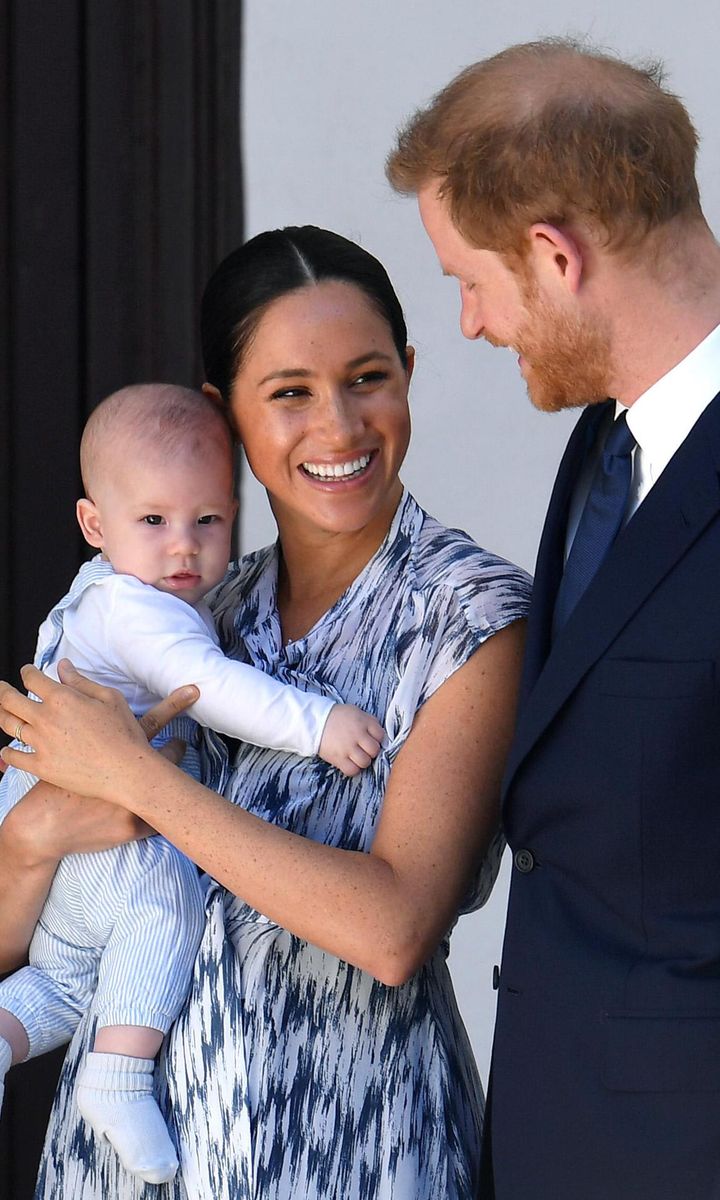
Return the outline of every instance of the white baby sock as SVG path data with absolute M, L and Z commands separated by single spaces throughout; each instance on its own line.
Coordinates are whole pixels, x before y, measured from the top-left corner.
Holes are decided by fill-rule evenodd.
M 127 1171 L 149 1183 L 157 1184 L 173 1179 L 178 1167 L 178 1161 L 167 1127 L 152 1093 L 154 1060 L 115 1054 L 90 1052 L 79 1078 L 77 1092 L 78 1108 L 97 1136 L 106 1138 L 114 1148 Z
M 12 1050 L 10 1045 L 4 1038 L 0 1037 L 0 1109 L 1 1111 L 4 1095 L 4 1078 L 12 1063 Z

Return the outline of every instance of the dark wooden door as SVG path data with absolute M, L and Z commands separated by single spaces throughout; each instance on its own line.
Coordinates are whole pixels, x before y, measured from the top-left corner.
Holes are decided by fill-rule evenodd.
M 165 380 L 190 385 L 202 382 L 196 314 L 203 282 L 216 262 L 242 238 L 242 202 L 239 131 L 241 3 L 233 0 L 0 0 L 0 645 L 0 676 L 16 680 L 19 666 L 32 657 L 37 627 L 50 606 L 62 595 L 85 554 L 73 513 L 80 486 L 77 453 L 82 424 L 97 401 L 119 386 L 138 380 Z M 56 1054 L 11 1071 L 0 1126 L 0 1200 L 29 1200 L 59 1058 Z

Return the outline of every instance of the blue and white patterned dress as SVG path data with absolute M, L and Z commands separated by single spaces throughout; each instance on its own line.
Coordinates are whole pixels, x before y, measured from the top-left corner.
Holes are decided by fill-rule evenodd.
M 72 1096 L 76 1068 L 93 1023 L 78 1031 L 69 1053 L 50 1124 L 36 1197 L 69 1200 L 469 1200 L 475 1195 L 482 1114 L 481 1088 L 446 966 L 447 941 L 408 983 L 394 988 L 293 935 L 215 885 L 208 900 L 208 922 L 187 1007 L 166 1041 L 158 1077 L 181 1159 L 181 1174 L 169 1185 L 142 1185 L 128 1178 L 105 1146 L 98 1146 L 75 1111 Z M 439 526 L 405 492 L 384 543 L 349 589 L 304 637 L 283 647 L 276 604 L 277 550 L 272 546 L 245 558 L 219 591 L 213 608 L 226 650 L 285 681 L 314 688 L 373 712 L 386 727 L 388 743 L 372 767 L 350 780 L 323 762 L 241 744 L 230 767 L 219 739 L 208 737 L 209 773 L 229 798 L 257 815 L 311 839 L 360 852 L 371 848 L 389 772 L 421 705 L 493 632 L 526 615 L 530 584 L 524 572 L 477 547 L 465 534 Z M 492 885 L 500 853 L 499 838 L 479 873 L 467 910 L 482 902 Z

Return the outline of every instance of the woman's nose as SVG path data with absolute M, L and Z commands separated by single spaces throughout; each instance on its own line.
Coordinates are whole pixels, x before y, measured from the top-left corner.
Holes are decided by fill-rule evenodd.
M 323 423 L 326 434 L 332 439 L 342 443 L 346 442 L 350 437 L 363 428 L 363 420 L 359 398 L 339 389 L 328 396 L 327 401 L 323 407 Z

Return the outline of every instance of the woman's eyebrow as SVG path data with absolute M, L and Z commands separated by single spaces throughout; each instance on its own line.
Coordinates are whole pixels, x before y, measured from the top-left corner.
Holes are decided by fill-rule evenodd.
M 304 368 L 287 368 L 272 372 L 259 381 L 258 387 L 272 380 L 280 379 L 295 378 L 299 376 L 308 377 L 313 373 L 308 369 Z
M 389 362 L 393 362 L 393 357 L 387 353 L 374 350 L 359 356 L 346 364 L 348 370 L 355 369 L 365 363 L 372 360 L 380 360 Z
M 275 380 L 302 377 L 308 378 L 315 373 L 308 368 L 287 368 L 272 372 L 259 381 L 258 386 L 262 386 L 268 382 Z M 384 352 L 373 350 L 356 357 L 345 365 L 347 370 L 352 370 L 371 360 L 393 361 L 392 356 Z

